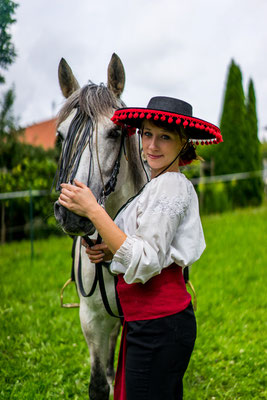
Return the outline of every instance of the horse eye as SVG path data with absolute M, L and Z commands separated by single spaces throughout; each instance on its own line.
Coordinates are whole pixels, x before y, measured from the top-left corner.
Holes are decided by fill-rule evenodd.
M 113 139 L 118 139 L 116 138 L 120 137 L 121 133 L 120 129 L 113 129 L 109 131 L 107 135 L 107 137 Z

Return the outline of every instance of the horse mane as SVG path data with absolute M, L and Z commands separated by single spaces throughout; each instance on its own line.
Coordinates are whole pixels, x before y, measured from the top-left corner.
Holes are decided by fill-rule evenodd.
M 133 181 L 135 189 L 137 192 L 141 189 L 144 184 L 144 166 L 142 165 L 140 152 L 138 140 L 135 140 L 135 135 L 130 137 L 129 138 L 127 145 L 128 161 L 131 166 L 130 171 Z
M 58 115 L 57 122 L 57 127 L 67 118 L 72 111 L 76 109 L 77 112 L 70 127 L 70 134 L 67 139 L 68 143 L 65 143 L 65 152 L 63 151 L 61 155 L 57 189 L 59 189 L 59 184 L 63 182 L 68 182 L 75 173 L 78 166 L 78 160 L 82 150 L 88 143 L 91 151 L 93 125 L 103 116 L 110 117 L 114 109 L 126 107 L 122 100 L 114 95 L 113 92 L 102 83 L 99 86 L 89 81 L 89 84 L 75 91 L 66 101 Z M 138 142 L 132 138 L 129 138 L 127 147 L 129 163 L 131 167 L 130 170 L 135 188 L 138 190 L 141 188 L 143 180 L 143 171 L 139 156 Z
M 109 116 L 112 109 L 117 109 L 126 105 L 118 98 L 102 83 L 99 86 L 91 82 L 89 84 L 75 91 L 66 101 L 59 113 L 58 116 L 57 126 L 61 124 L 68 116 L 72 110 L 79 107 L 81 113 L 84 114 L 84 118 L 89 118 L 93 121 L 97 122 L 100 116 Z

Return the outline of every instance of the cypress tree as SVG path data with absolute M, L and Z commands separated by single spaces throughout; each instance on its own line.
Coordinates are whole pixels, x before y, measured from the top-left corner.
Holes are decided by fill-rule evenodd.
M 242 83 L 242 75 L 239 67 L 232 59 L 229 69 L 225 93 L 224 102 L 221 118 L 220 126 L 224 142 L 218 145 L 214 153 L 215 162 L 214 171 L 215 175 L 219 175 L 244 172 L 247 172 L 247 161 L 248 153 L 246 137 L 246 115 L 245 98 Z M 248 204 L 243 192 L 246 186 L 245 182 L 240 180 L 227 183 L 225 187 L 228 193 L 229 199 L 233 206 L 244 206 Z
M 256 107 L 256 99 L 254 87 L 252 79 L 250 79 L 248 89 L 248 93 L 246 103 L 246 126 L 247 148 L 247 171 L 257 171 L 262 170 L 262 161 L 260 149 L 260 142 L 258 138 L 258 127 Z M 247 196 L 248 204 L 253 205 L 258 205 L 262 202 L 263 194 L 263 181 L 261 177 L 255 177 L 248 180 Z
M 244 93 L 242 83 L 242 75 L 239 67 L 235 63 L 232 59 L 229 69 L 227 82 L 224 99 L 224 103 L 221 117 L 220 126 L 224 142 L 217 146 L 215 154 L 215 175 L 235 173 L 236 172 L 242 172 L 246 169 L 243 164 L 247 153 L 246 142 L 244 137 L 245 127 L 245 116 L 246 114 Z

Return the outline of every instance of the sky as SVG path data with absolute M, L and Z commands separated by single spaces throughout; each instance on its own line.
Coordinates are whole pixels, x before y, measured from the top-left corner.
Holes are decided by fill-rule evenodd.
M 81 87 L 90 80 L 98 84 L 107 81 L 107 66 L 114 51 L 121 58 L 126 72 L 126 85 L 122 98 L 128 107 L 145 107 L 151 97 L 159 95 L 175 97 L 189 102 L 193 107 L 193 115 L 219 125 L 228 70 L 232 58 L 242 71 L 244 92 L 247 93 L 249 78 L 253 79 L 256 95 L 260 140 L 267 139 L 267 26 L 266 22 L 267 10 L 267 0 L 111 0 L 14 0 L 20 5 L 16 10 L 16 22 L 11 29 L 12 39 L 18 54 L 15 63 L 5 71 L 6 85 L 0 85 L 1 93 L 14 83 L 16 94 L 14 112 L 20 119 L 20 125 L 24 127 L 54 117 L 63 105 L 64 100 L 59 87 L 57 73 L 60 58 L 64 57 L 72 69 Z

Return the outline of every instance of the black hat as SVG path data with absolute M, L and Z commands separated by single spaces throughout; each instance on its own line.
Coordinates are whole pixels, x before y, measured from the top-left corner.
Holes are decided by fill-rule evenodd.
M 186 102 L 175 98 L 159 96 L 151 98 L 146 108 L 121 108 L 116 111 L 111 119 L 115 124 L 126 127 L 129 131 L 129 134 L 135 133 L 135 129 L 140 127 L 142 123 L 145 119 L 161 123 L 171 127 L 182 125 L 185 129 L 185 131 L 191 142 L 197 145 L 200 144 L 214 144 L 222 142 L 222 136 L 219 128 L 216 126 L 208 122 L 192 116 L 192 106 Z

